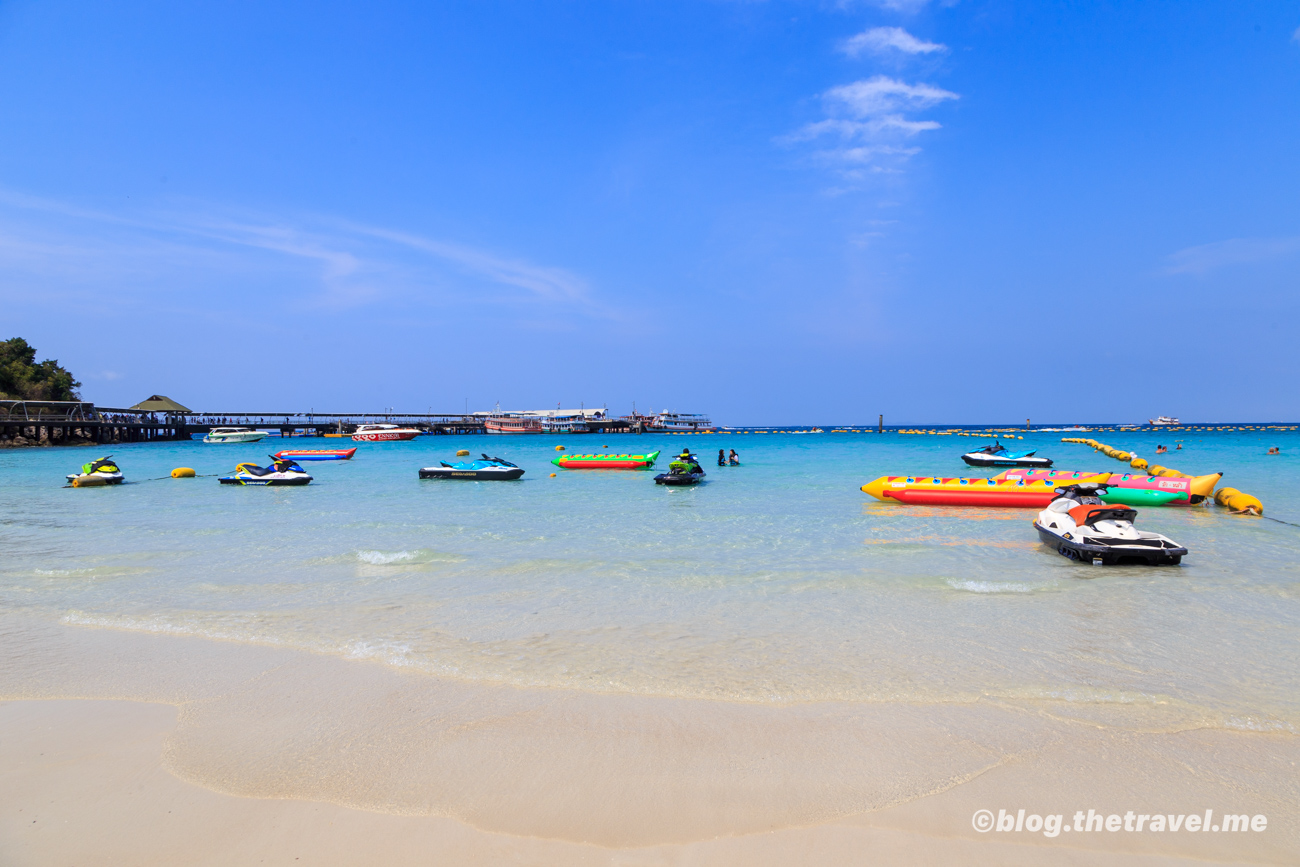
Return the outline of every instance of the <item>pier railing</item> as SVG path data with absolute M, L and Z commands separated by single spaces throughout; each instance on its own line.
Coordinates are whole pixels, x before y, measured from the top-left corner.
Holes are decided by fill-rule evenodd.
M 187 440 L 223 426 L 255 427 L 279 432 L 280 436 L 350 434 L 361 424 L 388 423 L 417 428 L 429 434 L 457 435 L 486 433 L 485 417 L 477 413 L 438 413 L 278 411 L 274 412 L 227 411 L 170 413 L 102 406 L 87 402 L 68 402 L 4 400 L 0 402 L 0 445 L 100 443 L 104 444 L 161 440 Z M 592 432 L 614 433 L 637 432 L 643 428 L 624 419 L 587 420 Z

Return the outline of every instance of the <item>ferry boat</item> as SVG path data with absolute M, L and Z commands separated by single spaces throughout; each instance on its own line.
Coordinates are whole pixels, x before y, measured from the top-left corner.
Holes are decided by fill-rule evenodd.
M 543 432 L 542 419 L 537 417 L 532 417 L 503 413 L 494 413 L 486 417 L 484 424 L 486 433 L 493 434 L 538 434 Z
M 247 443 L 258 442 L 268 436 L 270 432 L 242 427 L 215 427 L 202 440 L 206 443 Z
M 584 433 L 589 433 L 591 429 L 584 418 L 580 416 L 552 416 L 541 419 L 542 433 L 559 434 L 567 433 L 571 434 Z
M 1178 426 L 1180 423 L 1179 419 L 1175 417 L 1161 416 L 1153 420 L 1149 419 L 1149 424 L 1155 426 Z
M 647 432 L 660 433 L 714 431 L 715 427 L 708 417 L 704 414 L 684 413 L 678 413 L 665 410 L 655 416 L 646 428 Z
M 419 429 L 409 428 L 404 428 L 391 424 L 364 424 L 359 426 L 351 436 L 352 440 L 358 442 L 399 441 L 408 441 L 413 439 L 421 433 Z

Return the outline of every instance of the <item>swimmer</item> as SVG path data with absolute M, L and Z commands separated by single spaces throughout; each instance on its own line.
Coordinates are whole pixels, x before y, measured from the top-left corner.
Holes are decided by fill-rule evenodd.
M 1155 453 L 1160 454 L 1167 453 L 1168 449 L 1163 445 L 1157 445 Z
M 1280 455 L 1280 449 L 1277 447 L 1271 447 L 1267 452 L 1268 455 Z

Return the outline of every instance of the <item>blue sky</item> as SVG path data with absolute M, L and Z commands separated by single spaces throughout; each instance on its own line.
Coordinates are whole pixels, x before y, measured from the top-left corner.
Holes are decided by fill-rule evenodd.
M 724 423 L 952 422 L 1138 420 L 1166 413 L 1197 420 L 1300 419 L 1300 356 L 1295 351 L 1300 275 L 1300 11 L 1293 3 L 1032 3 L 964 2 L 248 3 L 0 3 L 0 338 L 20 334 L 76 372 L 88 399 L 119 406 L 162 392 L 198 409 L 425 411 L 608 404 L 708 412 Z

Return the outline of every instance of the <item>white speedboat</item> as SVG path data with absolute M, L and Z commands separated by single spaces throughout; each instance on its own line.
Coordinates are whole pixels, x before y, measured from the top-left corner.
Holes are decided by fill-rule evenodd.
M 202 440 L 206 443 L 246 443 L 259 442 L 271 432 L 241 427 L 218 427 L 212 429 Z
M 357 427 L 351 437 L 353 441 L 362 442 L 395 441 L 404 441 L 411 440 L 420 435 L 421 431 L 413 428 L 404 428 L 391 424 L 364 424 Z
M 1175 417 L 1160 416 L 1156 420 L 1149 419 L 1149 424 L 1155 426 L 1177 426 L 1180 424 L 1180 420 Z

